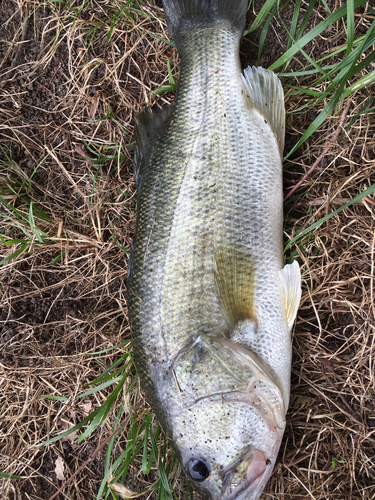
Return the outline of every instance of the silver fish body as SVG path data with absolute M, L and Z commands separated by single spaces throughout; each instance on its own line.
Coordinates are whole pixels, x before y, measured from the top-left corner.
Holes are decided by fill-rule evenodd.
M 176 101 L 170 109 L 156 114 L 147 110 L 138 117 L 138 141 L 136 149 L 137 201 L 137 223 L 128 281 L 128 304 L 134 352 L 143 387 L 179 458 L 193 484 L 206 499 L 258 499 L 271 473 L 283 435 L 290 388 L 291 342 L 290 331 L 298 306 L 300 290 L 298 265 L 283 267 L 282 159 L 284 115 L 282 88 L 276 76 L 262 69 L 248 68 L 242 76 L 239 58 L 239 44 L 247 1 L 165 0 L 164 6 L 169 27 L 181 56 L 181 73 Z

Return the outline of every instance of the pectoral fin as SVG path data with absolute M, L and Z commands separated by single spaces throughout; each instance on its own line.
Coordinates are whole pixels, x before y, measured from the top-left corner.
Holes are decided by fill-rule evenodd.
M 219 247 L 215 253 L 215 269 L 214 273 L 216 288 L 220 304 L 225 316 L 229 331 L 233 330 L 238 321 L 247 319 L 256 323 L 255 293 L 256 281 L 256 271 L 254 261 L 252 257 L 239 250 L 229 247 Z
M 299 263 L 295 261 L 291 264 L 287 264 L 283 269 L 279 271 L 279 275 L 282 287 L 285 311 L 288 326 L 291 330 L 296 317 L 301 297 L 301 277 Z

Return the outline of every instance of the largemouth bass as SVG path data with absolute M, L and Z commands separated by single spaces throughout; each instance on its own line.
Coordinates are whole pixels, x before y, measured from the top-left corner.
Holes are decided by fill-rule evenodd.
M 285 413 L 289 403 L 291 359 L 291 330 L 297 311 L 301 290 L 299 264 L 283 265 L 282 159 L 285 115 L 282 86 L 275 74 L 260 68 L 247 68 L 242 74 L 239 59 L 239 42 L 244 26 L 247 0 L 162 0 L 169 30 L 181 57 L 181 72 L 175 104 L 157 113 L 147 109 L 137 117 L 137 140 L 135 150 L 135 171 L 137 186 L 137 223 L 128 276 L 128 305 L 134 354 L 144 390 L 190 480 L 206 500 L 258 500 L 274 466 L 285 427 Z

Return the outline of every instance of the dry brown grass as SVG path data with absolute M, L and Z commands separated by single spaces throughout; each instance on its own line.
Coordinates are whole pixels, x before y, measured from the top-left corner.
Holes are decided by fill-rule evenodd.
M 123 12 L 112 27 L 113 7 L 124 7 L 125 2 L 88 0 L 80 12 L 69 11 L 65 4 L 22 0 L 3 0 L 0 21 L 3 27 L 0 38 L 0 143 L 12 161 L 1 153 L 0 194 L 26 218 L 19 217 L 6 206 L 1 209 L 0 234 L 23 239 L 30 228 L 27 221 L 29 208 L 20 197 L 32 202 L 49 216 L 49 220 L 36 218 L 37 227 L 48 235 L 41 244 L 31 232 L 29 253 L 0 267 L 0 471 L 23 477 L 21 481 L 0 480 L 0 498 L 12 500 L 47 499 L 63 484 L 54 472 L 60 456 L 65 464 L 64 476 L 67 480 L 90 456 L 94 459 L 65 487 L 59 498 L 94 500 L 104 474 L 104 450 L 94 456 L 94 450 L 111 434 L 121 402 L 125 419 L 135 401 L 142 401 L 137 383 L 129 395 L 124 391 L 103 424 L 83 442 L 77 444 L 76 435 L 40 448 L 40 443 L 71 427 L 107 400 L 111 387 L 81 399 L 77 398 L 100 373 L 123 354 L 123 348 L 115 347 L 129 337 L 126 309 L 125 282 L 128 255 L 117 244 L 129 251 L 135 223 L 135 187 L 132 166 L 133 116 L 150 98 L 162 105 L 174 98 L 168 93 L 153 98 L 148 93 L 168 83 L 167 59 L 177 73 L 178 57 L 175 50 L 149 33 L 169 40 L 161 9 L 154 1 L 139 6 L 139 12 L 131 12 L 132 22 Z M 372 500 L 375 496 L 375 382 L 374 378 L 375 312 L 374 299 L 375 201 L 372 195 L 338 214 L 293 249 L 303 264 L 304 290 L 294 336 L 294 359 L 292 377 L 292 403 L 288 415 L 288 425 L 278 463 L 263 499 Z M 342 205 L 375 182 L 375 115 L 362 114 L 339 143 L 335 143 L 298 192 L 305 193 L 288 204 L 286 232 L 288 237 Z M 336 117 L 330 119 L 285 164 L 285 188 L 290 189 L 314 163 L 338 125 L 344 102 Z M 289 149 L 316 116 L 315 108 L 294 114 L 306 101 L 306 96 L 289 93 L 285 105 L 289 112 L 287 145 Z M 309 47 L 311 58 L 331 44 L 338 46 L 345 41 L 345 34 L 339 22 L 327 36 Z M 141 492 L 156 480 L 154 469 L 148 477 L 141 474 L 141 459 L 137 459 L 127 486 Z M 354 95 L 345 124 L 349 123 L 375 89 L 367 88 Z M 262 62 L 265 67 L 285 50 L 270 29 L 270 44 Z M 126 430 L 115 443 L 113 455 L 116 459 L 126 446 Z M 244 41 L 241 51 L 256 64 L 254 46 Z M 0 245 L 2 259 L 21 247 Z M 143 402 L 136 413 L 141 421 L 148 404 Z M 61 396 L 68 400 L 42 399 L 42 395 Z M 178 492 L 180 470 L 173 470 Z M 373 18 L 357 19 L 364 27 Z M 312 22 L 324 15 L 317 9 Z M 116 349 L 93 356 L 87 353 Z M 52 266 L 51 261 L 61 255 L 61 260 Z M 297 85 L 308 86 L 308 77 Z M 330 2 L 332 9 L 340 3 Z M 298 56 L 293 63 L 299 68 Z

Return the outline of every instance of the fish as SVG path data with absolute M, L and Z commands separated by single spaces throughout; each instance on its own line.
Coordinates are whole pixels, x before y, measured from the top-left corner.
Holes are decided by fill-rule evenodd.
M 127 301 L 134 357 L 143 389 L 191 483 L 204 500 L 254 500 L 259 498 L 274 468 L 285 427 L 285 416 L 289 403 L 292 343 L 291 334 L 301 296 L 301 275 L 298 261 L 283 265 L 283 211 L 282 160 L 285 130 L 285 111 L 282 85 L 275 74 L 262 68 L 248 67 L 242 72 L 239 57 L 239 43 L 244 29 L 247 0 L 162 0 L 169 31 L 181 58 L 181 68 L 176 98 L 170 106 L 159 110 L 146 107 L 136 118 L 134 165 L 137 190 L 137 216 L 134 240 L 129 261 Z

